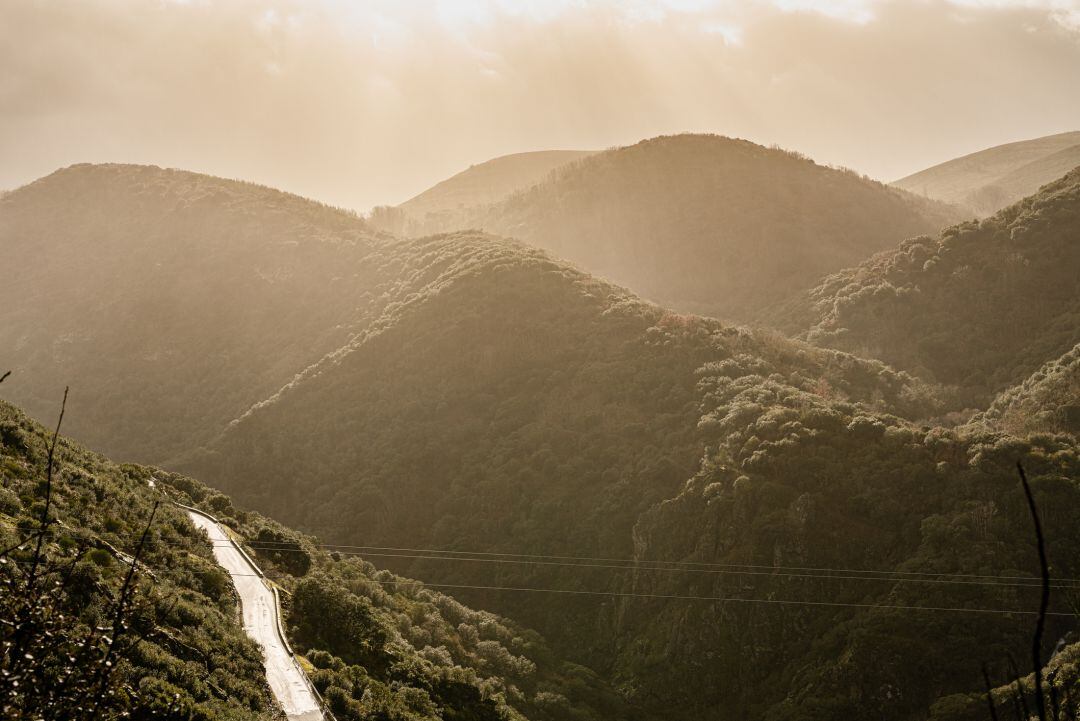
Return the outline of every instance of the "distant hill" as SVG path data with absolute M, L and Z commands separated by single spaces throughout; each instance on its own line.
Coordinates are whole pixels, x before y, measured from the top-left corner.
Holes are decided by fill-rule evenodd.
M 123 459 L 159 462 L 215 435 L 230 421 L 366 326 L 397 273 L 369 259 L 385 244 L 355 216 L 267 188 L 185 172 L 144 166 L 82 165 L 62 170 L 0 198 L 0 256 L 5 267 L 19 270 L 0 285 L 0 360 L 21 379 L 0 389 L 0 393 L 40 419 L 52 415 L 57 388 L 74 387 L 69 432 L 93 446 Z
M 555 169 L 592 155 L 596 151 L 551 150 L 518 153 L 498 157 L 475 165 L 441 182 L 394 208 L 379 208 L 373 214 L 373 221 L 384 229 L 399 233 L 408 232 L 419 227 L 435 224 L 453 229 L 460 226 L 454 221 L 474 212 L 476 208 L 497 202 L 516 192 L 522 191 L 541 181 Z
M 985 220 L 957 225 L 935 238 L 924 236 L 905 241 L 899 248 L 826 278 L 803 302 L 788 305 L 787 330 L 810 327 L 806 337 L 815 344 L 842 349 L 881 360 L 939 383 L 958 387 L 969 403 L 980 407 L 1005 388 L 1022 382 L 1044 363 L 1064 354 L 1080 340 L 1080 244 L 1076 240 L 1080 215 L 1080 172 L 1079 168 L 1026 199 Z
M 989 215 L 1035 192 L 1043 185 L 1057 179 L 1080 164 L 1080 131 L 1075 131 L 996 146 L 939 164 L 896 181 L 892 185 L 922 195 L 969 208 L 980 216 Z
M 845 171 L 821 166 L 797 154 L 719 136 L 685 135 L 654 139 L 594 155 L 557 171 L 542 183 L 494 205 L 444 219 L 435 217 L 411 229 L 416 234 L 472 227 L 524 240 L 670 308 L 743 321 L 754 320 L 758 310 L 793 292 L 810 287 L 820 276 L 857 262 L 913 234 L 932 232 L 963 217 L 956 209 L 920 198 Z
M 549 173 L 557 168 L 592 155 L 596 151 L 564 150 L 552 150 L 516 153 L 499 157 L 474 165 L 397 206 L 421 219 L 425 214 L 491 203 L 542 180 Z

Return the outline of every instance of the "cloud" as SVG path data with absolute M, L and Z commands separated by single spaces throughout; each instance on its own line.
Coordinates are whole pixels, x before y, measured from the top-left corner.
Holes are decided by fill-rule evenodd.
M 993 0 L 759 0 L 596 0 L 473 0 L 450 2 L 315 0 L 83 0 L 77 4 L 5 0 L 0 10 L 0 187 L 13 187 L 71 162 L 116 160 L 175 166 L 263 182 L 351 207 L 399 201 L 457 170 L 495 155 L 535 148 L 600 148 L 682 130 L 713 131 L 796 148 L 822 161 L 846 165 L 889 179 L 942 159 L 1000 142 L 1074 128 L 1080 115 L 1075 68 L 1080 67 L 1080 40 L 1069 21 L 1075 5 L 1051 0 L 1007 3 Z

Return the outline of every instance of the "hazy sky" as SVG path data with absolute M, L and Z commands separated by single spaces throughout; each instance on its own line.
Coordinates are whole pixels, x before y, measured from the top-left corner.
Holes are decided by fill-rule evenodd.
M 603 148 L 675 131 L 708 131 L 777 144 L 887 180 L 981 147 L 1080 127 L 1080 0 L 473 0 L 186 0 L 0 0 L 0 188 L 12 188 L 73 162 L 146 162 L 253 180 L 360 210 L 381 203 L 397 203 L 474 162 L 515 151 L 555 148 Z

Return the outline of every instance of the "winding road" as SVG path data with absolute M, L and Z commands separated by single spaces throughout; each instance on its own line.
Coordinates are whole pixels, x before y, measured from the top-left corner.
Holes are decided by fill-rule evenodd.
M 277 602 L 273 592 L 264 581 L 261 573 L 232 540 L 221 526 L 210 517 L 189 508 L 188 513 L 195 526 L 204 530 L 212 542 L 215 559 L 230 575 L 241 601 L 244 631 L 262 647 L 268 684 L 289 719 L 300 721 L 325 721 L 317 698 L 280 633 Z

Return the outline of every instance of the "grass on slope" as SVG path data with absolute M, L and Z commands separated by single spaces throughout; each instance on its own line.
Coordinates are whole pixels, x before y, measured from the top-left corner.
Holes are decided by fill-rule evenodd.
M 1080 144 L 1080 132 L 1074 131 L 996 146 L 941 163 L 896 181 L 892 184 L 915 193 L 968 207 L 980 215 L 989 215 L 1034 192 L 1042 185 L 1054 180 L 1080 164 L 1080 159 L 1069 163 L 1069 157 L 1075 158 Z

